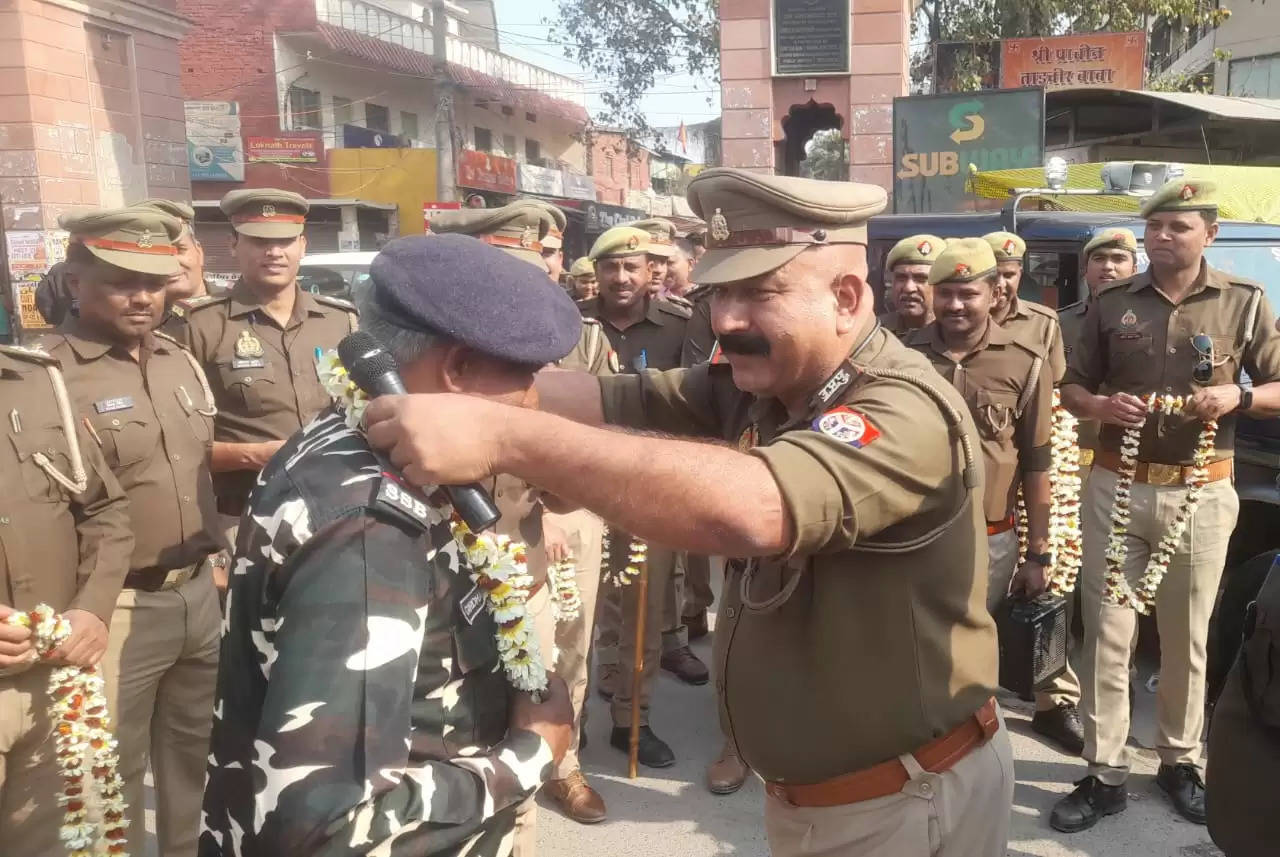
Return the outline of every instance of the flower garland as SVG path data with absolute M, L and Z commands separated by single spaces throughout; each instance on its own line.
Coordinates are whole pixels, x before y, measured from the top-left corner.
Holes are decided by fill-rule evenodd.
M 647 543 L 640 539 L 634 537 L 629 544 L 628 563 L 624 568 L 616 573 L 611 572 L 609 565 L 611 538 L 611 532 L 607 527 L 603 536 L 602 553 L 602 567 L 605 581 L 619 587 L 630 585 L 639 574 L 641 565 L 646 561 L 648 548 Z
M 1050 472 L 1051 502 L 1048 542 L 1048 550 L 1054 558 L 1053 567 L 1048 570 L 1048 592 L 1064 597 L 1074 591 L 1082 561 L 1081 512 L 1080 492 L 1082 483 L 1079 474 L 1078 420 L 1061 404 L 1059 389 L 1053 390 L 1051 439 L 1052 465 Z
M 1107 567 L 1103 599 L 1109 604 L 1130 607 L 1146 615 L 1154 606 L 1156 593 L 1197 505 L 1208 475 L 1207 468 L 1213 452 L 1218 424 L 1216 420 L 1208 421 L 1201 430 L 1194 453 L 1191 475 L 1186 484 L 1186 495 L 1172 523 L 1150 556 L 1136 589 L 1130 586 L 1123 569 L 1127 555 L 1126 535 L 1130 521 L 1131 488 L 1136 474 L 1137 458 L 1143 425 L 1126 429 L 1121 440 L 1121 463 L 1111 511 L 1111 527 L 1105 555 Z M 1158 413 L 1169 415 L 1183 411 L 1184 397 L 1151 393 L 1146 398 L 1147 415 Z
M 106 841 L 107 853 L 116 857 L 127 855 L 125 831 L 128 821 L 125 817 L 126 805 L 122 795 L 123 783 L 118 773 L 117 743 L 111 733 L 101 673 L 96 667 L 68 666 L 54 668 L 49 677 L 50 717 L 54 720 L 55 752 L 63 781 L 62 790 L 57 799 L 65 811 L 59 834 L 71 857 L 91 857 L 94 846 L 100 839 Z M 40 604 L 29 612 L 14 612 L 6 622 L 31 629 L 38 657 L 45 658 L 72 633 L 70 623 L 46 604 Z M 91 798 L 102 814 L 101 837 L 98 824 L 88 820 L 88 805 Z M 91 777 L 92 795 L 84 795 L 86 774 Z
M 470 567 L 470 579 L 485 593 L 487 605 L 497 624 L 496 641 L 503 668 L 509 682 L 517 689 L 537 694 L 548 688 L 547 674 L 527 612 L 527 605 L 532 583 L 527 567 L 525 545 L 498 534 L 488 532 L 476 534 L 456 515 L 442 492 L 425 489 L 431 508 L 444 519 L 448 519 L 452 536 Z M 344 413 L 346 425 L 355 430 L 362 430 L 362 417 L 370 399 L 350 378 L 335 349 L 317 357 L 317 372 L 322 384 Z
M 580 616 L 582 605 L 580 593 L 576 579 L 576 566 L 571 557 L 563 561 L 549 564 L 548 572 L 549 584 L 552 589 L 552 603 L 557 623 L 573 621 Z

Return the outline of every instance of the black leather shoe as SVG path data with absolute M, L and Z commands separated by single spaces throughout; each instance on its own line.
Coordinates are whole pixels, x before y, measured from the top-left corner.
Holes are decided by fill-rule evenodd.
M 1049 738 L 1071 755 L 1078 756 L 1084 751 L 1084 737 L 1082 725 L 1077 707 L 1069 703 L 1060 703 L 1054 708 L 1043 711 L 1037 711 L 1032 718 L 1031 724 L 1033 731 Z
M 648 725 L 639 728 L 637 760 L 640 764 L 652 768 L 665 768 L 674 764 L 675 758 L 671 748 L 655 734 Z M 610 745 L 626 753 L 629 752 L 630 727 L 615 727 L 611 730 Z
M 682 622 L 687 627 L 689 641 L 696 640 L 707 636 L 709 631 L 707 610 L 702 610 L 697 615 L 682 617 Z
M 671 651 L 663 653 L 660 658 L 660 665 L 662 669 L 672 673 L 686 683 L 693 685 L 705 685 L 709 680 L 709 671 L 707 667 L 692 651 L 689 646 L 683 646 Z
M 1122 812 L 1127 808 L 1127 794 L 1125 785 L 1108 786 L 1094 776 L 1088 776 L 1076 783 L 1076 787 L 1072 793 L 1055 804 L 1050 817 L 1050 824 L 1056 830 L 1069 833 L 1081 831 L 1093 827 L 1101 817 Z
M 1157 783 L 1168 795 L 1175 809 L 1186 819 L 1197 824 L 1206 825 L 1205 798 L 1205 784 L 1199 771 L 1192 764 L 1166 765 L 1162 764 L 1159 768 L 1156 779 Z

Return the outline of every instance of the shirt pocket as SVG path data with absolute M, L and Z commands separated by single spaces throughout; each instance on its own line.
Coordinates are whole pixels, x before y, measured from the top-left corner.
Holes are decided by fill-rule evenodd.
M 154 424 L 136 415 L 117 415 L 106 415 L 95 421 L 94 427 L 101 442 L 102 453 L 110 469 L 115 470 L 137 464 L 157 452 L 160 444 L 159 434 Z
M 36 455 L 42 454 L 46 462 L 69 480 L 74 478 L 66 440 L 61 430 L 55 428 L 10 433 L 10 441 L 17 455 L 24 489 L 30 500 L 43 503 L 66 502 L 67 491 L 49 475 L 37 462 Z
M 199 409 L 204 407 L 206 403 L 203 391 L 198 388 L 193 392 L 187 389 L 185 385 L 179 385 L 173 392 L 182 411 L 185 415 L 188 427 L 198 442 L 203 445 L 207 445 L 211 442 L 212 434 L 212 418 L 199 413 Z
M 269 415 L 280 400 L 279 384 L 272 366 L 268 363 L 262 367 L 238 369 L 228 364 L 219 364 L 218 371 L 221 384 L 233 409 L 251 417 L 260 417 Z
M 1012 438 L 1016 421 L 1017 395 L 1010 392 L 994 392 L 979 388 L 974 394 L 974 412 L 975 420 L 984 438 L 1005 442 Z

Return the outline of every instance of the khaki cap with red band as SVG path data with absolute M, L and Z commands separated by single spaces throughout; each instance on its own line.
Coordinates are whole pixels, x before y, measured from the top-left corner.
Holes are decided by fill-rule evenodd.
M 890 271 L 898 264 L 931 264 L 943 250 L 946 244 L 945 240 L 937 236 L 929 234 L 918 234 L 902 239 L 892 247 L 887 255 L 884 265 L 885 270 Z
M 1022 262 L 1026 252 L 1026 243 L 1021 237 L 1013 233 L 1004 231 L 997 231 L 983 235 L 983 238 L 990 246 L 998 263 L 1011 261 Z
M 547 206 L 528 200 L 520 200 L 495 209 L 464 209 L 444 211 L 432 218 L 429 229 L 432 234 L 455 233 L 469 235 L 479 240 L 497 247 L 521 260 L 545 269 L 545 263 L 541 257 L 544 238 L 557 221 Z
M 95 210 L 76 216 L 64 216 L 58 223 L 70 233 L 70 242 L 82 244 L 97 258 L 116 267 L 141 273 L 166 276 L 178 273 L 180 269 L 174 244 L 184 229 L 182 221 L 150 207 L 137 206 L 117 209 Z
M 1145 218 L 1156 212 L 1183 211 L 1216 211 L 1218 207 L 1217 186 L 1215 182 L 1195 179 L 1176 179 L 1163 185 L 1150 197 L 1140 209 L 1139 216 Z
M 149 198 L 137 203 L 132 207 L 144 207 L 153 208 L 189 224 L 195 220 L 195 210 L 189 203 L 165 198 Z
M 594 263 L 601 259 L 631 257 L 649 254 L 650 235 L 647 231 L 630 226 L 615 226 L 601 234 L 591 248 L 588 258 Z
M 306 215 L 309 210 L 309 202 L 299 194 L 284 190 L 269 188 L 250 188 L 230 191 L 220 200 L 220 208 L 231 222 L 236 232 L 250 237 L 283 239 L 297 237 L 303 233 Z
M 756 174 L 732 168 L 704 169 L 690 183 L 687 196 L 692 210 L 708 223 L 706 250 L 692 273 L 692 279 L 700 284 L 726 283 L 757 277 L 781 267 L 809 247 L 831 244 L 867 244 L 867 220 L 884 210 L 888 198 L 881 187 L 866 184 Z
M 1125 250 L 1136 255 L 1137 251 L 1137 242 L 1135 234 L 1131 230 L 1124 228 L 1108 228 L 1097 233 L 1083 248 L 1082 255 L 1087 259 L 1094 250 L 1105 248 L 1113 248 Z
M 987 238 L 960 238 L 949 241 L 932 265 L 928 279 L 931 285 L 946 282 L 970 282 L 990 275 L 997 270 L 997 256 Z
M 674 244 L 677 232 L 674 223 L 662 218 L 651 218 L 628 223 L 623 225 L 643 230 L 650 234 L 648 255 L 669 258 L 674 255 L 675 249 Z

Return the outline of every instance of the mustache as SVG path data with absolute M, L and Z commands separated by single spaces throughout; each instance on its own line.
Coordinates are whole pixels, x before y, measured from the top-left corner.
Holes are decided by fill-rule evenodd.
M 721 350 L 727 353 L 733 353 L 751 356 L 768 356 L 771 351 L 770 343 L 762 337 L 743 334 L 726 334 L 718 337 Z

